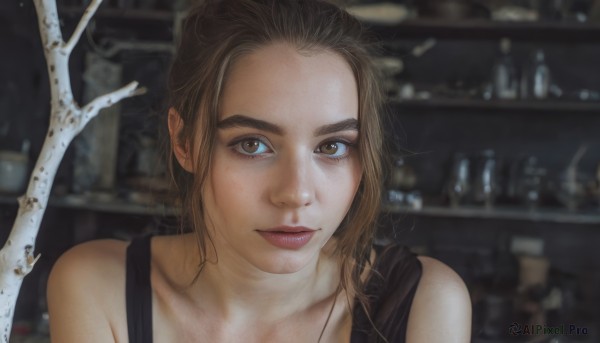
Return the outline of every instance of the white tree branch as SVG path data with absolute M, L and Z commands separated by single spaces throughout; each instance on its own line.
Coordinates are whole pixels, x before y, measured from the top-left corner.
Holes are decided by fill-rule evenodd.
M 93 100 L 83 108 L 79 107 L 74 99 L 71 88 L 68 64 L 69 55 L 93 14 L 102 0 L 93 0 L 81 19 L 75 32 L 67 45 L 62 39 L 55 0 L 34 0 L 38 19 L 39 26 L 50 78 L 51 100 L 50 126 L 34 168 L 25 194 L 19 198 L 19 210 L 8 239 L 0 251 L 0 317 L 1 343 L 9 343 L 15 306 L 23 278 L 30 272 L 40 255 L 34 258 L 35 242 L 49 197 L 52 184 L 57 170 L 66 150 L 74 137 L 98 112 L 101 108 L 108 107 L 124 98 L 143 93 L 143 89 L 137 89 L 137 82 L 133 82 L 118 90 Z
M 64 49 L 64 43 L 60 26 L 55 0 L 34 0 L 36 11 L 38 15 L 38 20 L 40 35 L 44 49 L 44 54 L 47 61 L 47 66 L 50 82 L 50 88 L 52 101 L 64 100 L 64 95 L 72 95 L 70 80 L 56 76 L 68 73 L 68 62 L 69 56 Z
M 130 97 L 136 95 L 143 94 L 145 91 L 144 87 L 137 90 L 138 82 L 134 81 L 119 89 L 107 94 L 98 97 L 91 101 L 81 109 L 82 115 L 83 115 L 82 126 L 84 127 L 90 119 L 96 116 L 97 113 L 102 109 L 110 106 L 126 97 Z
M 64 47 L 65 51 L 69 54 L 71 53 L 74 47 L 77 43 L 88 24 L 90 20 L 96 12 L 98 8 L 102 1 L 103 0 L 92 0 L 92 1 L 84 12 L 78 24 L 71 37 Z

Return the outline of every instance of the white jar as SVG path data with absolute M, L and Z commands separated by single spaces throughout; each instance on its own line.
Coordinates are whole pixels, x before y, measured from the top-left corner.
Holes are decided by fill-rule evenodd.
M 4 151 L 0 151 L 0 192 L 14 194 L 24 191 L 26 183 L 28 167 L 28 156 L 25 154 L 20 152 L 3 150 Z

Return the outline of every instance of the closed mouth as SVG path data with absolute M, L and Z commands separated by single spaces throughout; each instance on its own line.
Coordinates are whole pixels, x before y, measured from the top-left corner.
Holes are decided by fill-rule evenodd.
M 283 249 L 292 250 L 297 250 L 308 244 L 308 243 L 314 235 L 317 230 L 315 230 L 303 227 L 279 227 L 266 230 L 257 230 L 257 233 L 273 246 Z
M 282 226 L 280 227 L 276 227 L 264 230 L 256 230 L 260 232 L 276 233 L 280 233 L 291 234 L 298 233 L 313 232 L 317 230 L 306 227 L 300 226 L 290 227 L 286 226 Z

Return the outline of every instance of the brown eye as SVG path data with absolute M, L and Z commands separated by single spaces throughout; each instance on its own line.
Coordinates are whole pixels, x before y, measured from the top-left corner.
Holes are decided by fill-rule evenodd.
M 345 142 L 339 141 L 328 141 L 330 142 L 325 142 L 318 146 L 318 150 L 314 151 L 323 155 L 328 158 L 339 159 L 348 156 L 351 148 L 351 144 Z
M 261 142 L 257 140 L 248 140 L 241 143 L 241 147 L 243 151 L 250 154 L 255 153 L 259 150 Z
M 249 156 L 256 156 L 261 155 L 272 152 L 266 143 L 260 139 L 256 138 L 246 138 L 236 142 L 231 145 L 234 150 L 241 154 Z
M 335 142 L 327 142 L 329 143 L 322 144 L 319 149 L 321 153 L 329 155 L 335 155 L 338 151 L 338 144 Z

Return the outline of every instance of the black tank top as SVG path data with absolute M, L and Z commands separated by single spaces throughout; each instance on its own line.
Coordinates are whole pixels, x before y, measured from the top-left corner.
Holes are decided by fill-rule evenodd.
M 383 342 L 372 325 L 391 343 L 405 343 L 406 329 L 410 309 L 422 271 L 422 267 L 417 257 L 405 247 L 396 245 L 375 246 L 377 256 L 373 267 L 374 271 L 368 281 L 365 290 L 368 301 L 369 316 L 367 316 L 362 306 L 357 303 L 354 307 L 353 323 L 350 343 L 360 343 Z M 126 266 L 126 305 L 129 343 L 153 343 L 152 330 L 152 291 L 150 279 L 150 266 L 151 254 L 150 247 L 151 235 L 133 239 L 127 249 Z

